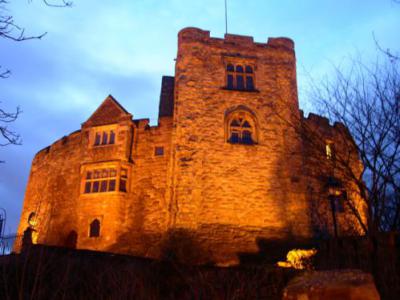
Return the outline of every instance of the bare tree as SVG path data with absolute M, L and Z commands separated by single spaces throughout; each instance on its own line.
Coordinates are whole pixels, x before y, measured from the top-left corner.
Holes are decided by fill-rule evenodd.
M 313 84 L 312 99 L 321 104 L 321 112 L 333 120 L 344 124 L 353 137 L 355 146 L 362 162 L 361 172 L 354 172 L 355 168 L 350 167 L 350 160 L 343 155 L 336 159 L 336 164 L 344 173 L 347 178 L 353 181 L 359 195 L 367 208 L 367 232 L 372 234 L 378 231 L 396 230 L 400 228 L 400 84 L 399 61 L 393 59 L 389 56 L 384 56 L 383 61 L 379 61 L 371 66 L 365 64 L 359 60 L 353 60 L 352 67 L 347 71 L 336 68 L 335 77 L 324 81 L 320 84 Z
M 18 42 L 35 39 L 42 39 L 46 34 L 46 32 L 36 35 L 26 35 L 24 28 L 19 26 L 15 21 L 8 8 L 9 1 L 5 0 L 0 0 L 0 38 L 6 39 Z M 0 146 L 4 146 L 12 144 L 17 145 L 21 145 L 21 138 L 19 134 L 9 128 L 9 124 L 15 121 L 19 116 L 21 112 L 20 108 L 18 106 L 13 113 L 0 108 Z M 46 5 L 52 7 L 69 7 L 73 4 L 71 1 L 63 0 L 40 0 Z M 6 79 L 11 75 L 11 71 L 3 67 L 0 62 L 0 79 Z M 27 0 L 27 2 L 31 2 L 34 0 Z

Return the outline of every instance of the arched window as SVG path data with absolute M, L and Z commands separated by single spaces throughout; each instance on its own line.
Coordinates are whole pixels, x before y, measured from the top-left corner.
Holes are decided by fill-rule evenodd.
M 99 237 L 100 235 L 100 222 L 97 218 L 90 223 L 89 236 L 89 237 L 93 238 L 94 237 Z
M 115 142 L 115 132 L 112 130 L 111 129 L 110 134 L 109 144 L 114 144 Z
M 251 91 L 255 89 L 254 84 L 254 74 L 253 67 L 248 65 L 242 66 L 244 65 L 238 65 L 234 66 L 233 64 L 229 63 L 226 67 L 226 88 L 233 90 L 244 90 Z
M 97 132 L 95 136 L 95 141 L 94 145 L 96 146 L 100 145 L 101 140 L 101 136 L 100 132 Z
M 239 73 L 243 73 L 244 71 L 243 72 L 243 67 L 241 65 L 237 65 L 236 68 L 236 72 Z
M 253 70 L 251 66 L 246 66 L 246 73 L 253 73 Z
M 335 160 L 335 150 L 334 143 L 331 141 L 326 141 L 325 149 L 326 153 L 326 158 L 329 160 Z
M 254 116 L 251 112 L 247 110 L 243 110 L 239 109 L 234 111 L 230 113 L 226 116 L 226 137 L 228 142 L 232 144 L 240 144 L 251 145 L 257 143 L 257 131 L 256 124 Z
M 37 223 L 36 213 L 35 212 L 31 212 L 29 215 L 28 219 L 28 223 L 30 226 L 31 227 L 35 227 Z
M 102 145 L 104 145 L 108 144 L 108 134 L 107 132 L 103 132 L 102 141 Z
M 116 129 L 112 129 L 110 130 L 109 128 L 103 129 L 105 128 L 99 128 L 98 131 L 94 132 L 93 135 L 94 143 L 93 141 L 93 146 L 96 147 L 101 146 L 112 145 L 116 144 L 117 135 L 117 131 Z

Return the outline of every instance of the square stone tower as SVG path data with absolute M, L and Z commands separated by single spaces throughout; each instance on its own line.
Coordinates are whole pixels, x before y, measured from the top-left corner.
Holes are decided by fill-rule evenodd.
M 232 251 L 256 251 L 255 238 L 285 239 L 291 236 L 309 237 L 308 207 L 305 200 L 301 175 L 302 160 L 301 140 L 296 132 L 300 125 L 300 114 L 298 106 L 294 44 L 289 38 L 270 38 L 267 43 L 255 43 L 252 37 L 226 34 L 224 39 L 211 38 L 209 32 L 194 28 L 186 28 L 179 32 L 175 77 L 175 92 L 174 125 L 172 137 L 172 162 L 170 168 L 170 184 L 171 226 L 175 228 L 185 228 L 204 236 L 204 243 L 226 248 L 228 240 Z

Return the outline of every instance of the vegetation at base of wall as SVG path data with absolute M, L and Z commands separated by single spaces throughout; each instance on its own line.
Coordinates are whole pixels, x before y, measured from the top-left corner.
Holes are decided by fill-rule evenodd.
M 365 272 L 370 273 L 374 276 L 375 283 L 382 299 L 397 299 L 400 292 L 400 233 L 382 233 L 373 237 L 363 236 L 365 237 L 344 237 L 322 241 L 319 244 L 316 255 L 313 262 L 316 270 L 354 269 L 359 269 Z
M 34 245 L 29 247 L 23 253 L 0 257 L 0 299 L 23 299 L 29 295 L 29 299 L 192 299 L 281 299 L 283 290 L 291 279 L 303 272 L 292 268 L 278 268 L 270 263 L 263 263 L 263 260 L 248 262 L 235 267 L 192 266 L 174 261 L 163 261 L 99 252 Z M 400 234 L 383 234 L 373 240 L 368 237 L 345 237 L 321 241 L 314 246 L 317 252 L 312 261 L 314 270 L 357 269 L 373 274 L 381 299 L 396 299 L 400 291 L 400 262 L 399 258 L 400 242 Z
M 225 268 L 206 266 L 192 266 L 169 262 L 164 262 L 141 258 L 86 251 L 80 251 L 40 246 L 33 246 L 23 254 L 0 257 L 0 299 L 22 299 L 26 297 L 33 299 L 166 299 L 281 299 L 282 293 L 289 280 L 295 276 L 299 271 L 288 269 L 282 269 L 271 266 L 245 266 Z

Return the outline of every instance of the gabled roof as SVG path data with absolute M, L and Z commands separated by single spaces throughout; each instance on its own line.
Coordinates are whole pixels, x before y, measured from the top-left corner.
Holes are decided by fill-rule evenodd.
M 128 112 L 126 110 L 115 98 L 109 95 L 101 104 L 85 123 L 83 123 L 83 126 L 97 126 L 110 124 L 117 123 L 120 121 L 128 118 L 131 119 L 132 115 Z

